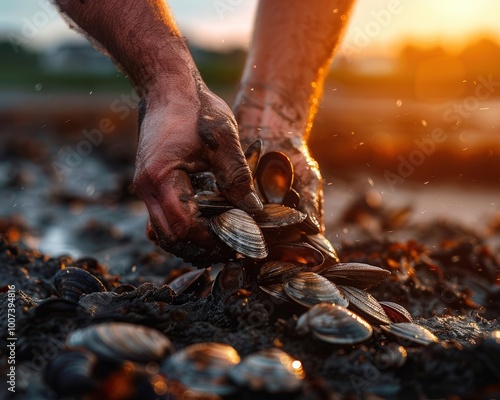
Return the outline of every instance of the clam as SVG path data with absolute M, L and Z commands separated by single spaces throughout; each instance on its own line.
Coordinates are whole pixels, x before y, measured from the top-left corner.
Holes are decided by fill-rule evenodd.
M 295 262 L 277 261 L 267 261 L 261 268 L 257 277 L 257 282 L 264 285 L 271 284 L 283 283 L 287 278 L 292 276 L 302 271 L 306 268 L 306 265 L 299 263 Z
M 226 211 L 235 208 L 225 197 L 220 194 L 210 191 L 204 191 L 196 194 L 194 197 L 197 202 L 200 212 L 205 216 L 211 216 L 220 214 Z
M 344 307 L 334 304 L 321 303 L 314 306 L 305 313 L 300 316 L 297 322 L 296 329 L 299 334 L 311 333 L 318 339 L 325 342 L 340 345 L 350 345 L 362 342 L 370 338 L 373 332 L 372 328 L 366 321 L 356 314 Z
M 217 275 L 213 283 L 211 293 L 213 297 L 221 301 L 223 301 L 231 295 L 243 287 L 245 279 L 245 272 L 241 265 L 237 262 L 229 262 L 224 267 Z
M 254 220 L 255 220 L 260 228 L 265 229 L 274 229 L 298 224 L 306 218 L 306 215 L 295 209 L 278 204 L 265 204 L 263 210 L 253 215 Z
M 324 256 L 320 251 L 305 243 L 281 243 L 277 244 L 274 244 L 269 247 L 269 253 L 268 260 L 276 260 L 294 262 L 305 264 L 309 267 L 312 268 L 319 266 L 324 262 Z
M 96 362 L 96 357 L 90 353 L 75 351 L 65 351 L 56 357 L 45 370 L 44 375 L 45 380 L 50 387 L 56 391 L 59 395 L 68 396 L 82 395 L 88 393 L 96 387 L 97 383 L 92 377 L 92 371 Z
M 408 323 L 396 323 L 386 326 L 382 324 L 381 329 L 387 334 L 395 337 L 398 339 L 402 339 L 405 343 L 410 342 L 416 344 L 424 345 L 428 345 L 434 342 L 439 342 L 439 340 L 432 332 L 425 328 L 419 325 L 412 323 Z
M 386 277 L 390 275 L 390 271 L 381 268 L 366 264 L 358 263 L 339 263 L 327 267 L 321 271 L 321 275 L 334 282 L 337 284 L 350 286 L 366 290 L 381 283 Z
M 306 307 L 311 307 L 316 304 L 321 303 L 329 303 L 341 305 L 345 307 L 349 304 L 348 300 L 346 298 L 332 282 L 318 274 L 311 272 L 299 272 L 284 283 L 283 288 L 284 292 L 294 301 Z
M 72 301 L 77 302 L 82 295 L 97 292 L 105 292 L 106 289 L 99 279 L 90 273 L 83 269 L 75 267 L 66 267 L 68 268 L 62 269 L 55 274 L 53 278 L 53 282 L 56 289 L 60 296 Z
M 382 307 L 376 299 L 370 294 L 361 289 L 350 286 L 343 286 L 339 285 L 339 289 L 345 294 L 349 301 L 349 308 L 366 319 L 370 323 L 375 325 L 386 324 L 391 324 L 392 322 L 387 315 Z
M 392 302 L 384 301 L 380 301 L 379 303 L 383 308 L 387 315 L 391 321 L 396 323 L 401 322 L 408 322 L 412 323 L 413 319 L 410 313 L 402 306 L 396 303 Z
M 340 261 L 336 252 L 333 246 L 327 238 L 322 234 L 318 234 L 312 235 L 303 235 L 303 239 L 309 244 L 313 247 L 318 250 L 324 255 L 325 261 L 329 263 L 337 263 Z
M 283 285 L 281 284 L 268 284 L 264 285 L 259 286 L 261 290 L 262 290 L 269 295 L 274 298 L 281 301 L 289 301 L 290 299 L 286 294 L 283 289 Z
M 69 348 L 82 348 L 87 350 L 104 359 L 112 361 L 124 361 L 126 360 L 146 363 L 152 361 L 158 361 L 173 351 L 173 347 L 169 339 L 159 331 L 145 326 L 122 322 L 109 322 L 96 325 L 91 325 L 87 327 L 73 331 L 68 337 L 66 343 Z
M 253 177 L 255 178 L 256 173 L 258 165 L 260 160 L 262 149 L 262 141 L 259 139 L 257 139 L 248 147 L 245 153 L 245 157 L 248 165 Z
M 295 189 L 291 188 L 287 194 L 285 196 L 282 202 L 283 205 L 293 208 L 298 208 L 300 204 L 300 196 L 298 192 Z
M 239 364 L 229 372 L 230 378 L 239 386 L 258 392 L 277 393 L 294 392 L 300 389 L 305 375 L 300 361 L 296 360 L 283 351 L 277 348 L 270 348 L 255 353 L 248 356 Z
M 237 252 L 250 258 L 258 259 L 262 259 L 266 257 L 268 253 L 262 232 L 252 217 L 243 211 L 238 209 L 231 209 L 211 219 L 211 228 L 224 243 Z
M 203 192 L 213 192 L 218 193 L 219 191 L 214 174 L 212 172 L 206 171 L 207 172 L 202 172 L 191 174 L 190 178 L 192 186 L 196 193 Z
M 206 270 L 204 269 L 199 269 L 190 271 L 179 276 L 167 284 L 169 287 L 174 290 L 176 294 L 180 294 L 184 292 L 192 285 L 196 282 L 205 274 Z
M 266 203 L 273 203 L 282 204 L 285 197 L 291 188 L 294 176 L 293 166 L 289 158 L 284 153 L 273 151 L 263 155 L 258 165 L 256 175 L 256 180 L 259 191 Z
M 179 381 L 188 388 L 197 392 L 205 392 L 220 395 L 227 395 L 235 391 L 234 387 L 229 381 L 227 376 L 228 372 L 240 362 L 240 357 L 234 348 L 228 345 L 220 343 L 200 343 L 191 345 L 173 354 L 162 366 L 162 371 L 169 377 Z

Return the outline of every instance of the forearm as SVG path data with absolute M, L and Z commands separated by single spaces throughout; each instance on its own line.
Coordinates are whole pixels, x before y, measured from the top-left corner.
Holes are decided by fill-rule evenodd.
M 251 129 L 251 126 L 268 125 L 270 130 L 277 130 L 276 124 L 287 125 L 282 128 L 297 132 L 306 137 L 310 130 L 312 120 L 316 112 L 323 83 L 335 48 L 343 31 L 350 10 L 354 0 L 336 0 L 305 2 L 301 0 L 290 0 L 285 3 L 271 0 L 261 0 L 259 7 L 252 47 L 248 57 L 236 103 L 235 109 L 241 129 Z M 244 109 L 254 107 L 264 108 L 264 112 L 252 113 Z M 273 132 L 280 135 L 287 132 Z M 286 122 L 278 122 L 279 118 Z
M 65 14 L 90 36 L 97 47 L 107 52 L 121 67 L 127 74 L 141 96 L 154 97 L 160 102 L 166 92 L 194 84 L 192 77 L 196 69 L 186 45 L 173 19 L 171 12 L 162 0 L 56 0 L 61 10 Z

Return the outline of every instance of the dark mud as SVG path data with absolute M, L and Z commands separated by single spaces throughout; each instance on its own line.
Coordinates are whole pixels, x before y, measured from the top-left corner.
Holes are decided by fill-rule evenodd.
M 397 343 L 387 339 L 378 329 L 369 341 L 361 345 L 341 347 L 322 343 L 312 338 L 298 337 L 294 330 L 296 318 L 303 310 L 292 304 L 276 304 L 254 286 L 252 266 L 247 267 L 247 278 L 242 288 L 234 287 L 216 290 L 212 295 L 202 299 L 198 298 L 199 288 L 176 297 L 165 284 L 187 268 L 155 253 L 145 254 L 133 272 L 114 276 L 94 258 L 73 259 L 67 256 L 53 258 L 11 243 L 4 237 L 0 242 L 1 283 L 16 286 L 17 319 L 16 324 L 17 337 L 16 360 L 18 375 L 16 393 L 19 398 L 59 398 L 42 380 L 44 369 L 64 351 L 64 342 L 68 333 L 79 327 L 103 321 L 126 321 L 154 327 L 168 335 L 177 350 L 193 343 L 211 341 L 228 343 L 236 348 L 241 356 L 269 347 L 278 346 L 302 362 L 306 373 L 306 389 L 295 398 L 326 398 L 327 394 L 348 394 L 363 396 L 372 393 L 384 398 L 442 398 L 453 394 L 460 397 L 493 398 L 499 396 L 500 364 L 500 342 L 486 338 L 489 332 L 499 329 L 500 288 L 497 284 L 499 262 L 478 237 L 474 240 L 467 236 L 446 241 L 431 249 L 416 242 L 399 243 L 373 240 L 352 244 L 344 243 L 339 257 L 344 261 L 368 262 L 391 271 L 391 277 L 370 292 L 378 299 L 398 302 L 410 311 L 418 323 L 432 330 L 442 342 L 425 347 L 416 347 L 403 343 L 408 355 L 403 366 L 393 365 L 386 356 Z M 110 292 L 91 294 L 81 297 L 78 306 L 44 299 L 56 299 L 58 295 L 51 280 L 56 271 L 68 266 L 83 268 L 98 277 Z M 89 395 L 95 398 L 103 398 L 109 379 L 109 372 L 96 374 L 96 387 Z M 6 348 L 6 305 L 7 287 L 3 285 L 1 295 L 2 349 Z M 135 394 L 115 398 L 140 398 L 142 389 L 136 388 Z M 253 398 L 250 393 L 239 393 L 240 398 Z M 204 276 L 199 287 L 210 278 Z M 118 294 L 111 292 L 121 285 Z

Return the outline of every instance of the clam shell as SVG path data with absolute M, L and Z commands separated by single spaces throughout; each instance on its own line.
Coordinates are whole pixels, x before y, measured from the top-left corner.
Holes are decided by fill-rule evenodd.
M 291 188 L 294 176 L 293 166 L 289 158 L 283 153 L 274 151 L 265 154 L 262 156 L 257 169 L 256 176 L 256 180 L 259 191 L 266 203 L 274 203 L 281 204 Z
M 283 205 L 293 208 L 298 208 L 300 204 L 300 196 L 298 192 L 295 189 L 291 188 L 287 194 L 285 196 L 282 202 Z
M 257 139 L 249 146 L 245 152 L 245 157 L 248 165 L 253 177 L 255 178 L 256 173 L 259 162 L 261 157 L 262 149 L 262 141 L 259 139 Z
M 326 262 L 331 263 L 339 263 L 339 259 L 336 251 L 333 246 L 327 238 L 322 234 L 317 234 L 315 235 L 303 235 L 303 239 L 309 244 L 313 247 L 321 252 L 324 256 Z
M 239 386 L 250 389 L 256 392 L 281 393 L 294 392 L 300 389 L 305 375 L 300 361 L 296 360 L 282 350 L 275 348 L 270 348 L 255 353 L 248 356 L 238 365 L 229 372 L 230 378 Z
M 324 269 L 319 273 L 323 276 L 337 284 L 350 286 L 365 290 L 378 285 L 387 277 L 391 274 L 390 271 L 381 268 L 366 264 L 358 263 L 338 263 L 330 266 Z
M 305 264 L 311 268 L 319 266 L 324 262 L 324 257 L 322 253 L 306 243 L 280 243 L 278 244 L 274 244 L 269 247 L 269 260 L 276 260 L 294 262 Z
M 347 308 L 348 301 L 335 285 L 324 277 L 313 272 L 299 272 L 284 283 L 283 288 L 284 292 L 294 301 L 306 307 L 310 307 L 320 303 L 329 303 L 341 305 Z
M 245 280 L 245 272 L 241 265 L 237 262 L 229 262 L 224 267 L 217 275 L 214 281 L 211 293 L 214 298 L 222 302 L 237 291 L 242 288 Z
M 316 305 L 298 318 L 296 329 L 299 334 L 303 334 L 310 332 L 318 339 L 329 343 L 341 345 L 350 345 L 362 342 L 370 338 L 373 331 L 371 326 L 363 319 L 356 314 L 342 306 L 332 304 L 322 303 Z
M 193 391 L 210 393 L 220 395 L 227 395 L 235 391 L 234 387 L 229 381 L 227 376 L 228 372 L 240 362 L 240 357 L 234 348 L 228 345 L 220 343 L 200 343 L 191 345 L 173 354 L 162 367 L 162 369 L 168 377 L 175 379 L 179 381 Z
M 89 353 L 74 351 L 65 351 L 59 355 L 52 361 L 44 372 L 44 378 L 47 384 L 60 395 L 65 396 L 69 396 L 82 395 L 90 392 L 97 386 L 97 382 L 92 379 L 92 371 L 96 362 L 96 357 Z
M 238 209 L 231 209 L 211 219 L 211 228 L 224 243 L 237 252 L 242 254 L 250 258 L 258 259 L 262 259 L 266 257 L 268 253 L 262 232 L 252 217 L 243 211 Z
M 260 228 L 265 229 L 274 229 L 287 226 L 295 225 L 303 221 L 306 217 L 306 215 L 295 209 L 278 204 L 265 204 L 263 210 L 253 215 L 254 220 L 255 220 Z
M 97 292 L 106 292 L 106 289 L 99 279 L 90 273 L 83 269 L 75 267 L 66 267 L 68 268 L 62 269 L 55 274 L 53 278 L 53 282 L 56 289 L 60 296 L 72 301 L 77 302 L 82 295 Z
M 234 208 L 234 206 L 224 197 L 220 194 L 215 193 L 210 191 L 198 192 L 194 197 L 197 202 L 200 212 L 205 216 L 211 216 L 220 214 L 226 211 Z
M 192 285 L 196 282 L 205 274 L 206 270 L 204 269 L 199 269 L 187 272 L 179 276 L 167 284 L 169 287 L 174 290 L 176 294 L 180 294 L 184 292 Z
M 203 172 L 191 174 L 190 177 L 191 183 L 195 193 L 204 192 L 213 192 L 218 193 L 219 191 L 214 174 L 208 171 L 207 172 Z
M 394 302 L 380 301 L 379 303 L 383 308 L 386 313 L 392 322 L 396 323 L 401 322 L 406 322 L 413 323 L 413 319 L 410 313 L 402 306 Z
M 412 323 L 396 323 L 386 326 L 382 325 L 381 329 L 386 333 L 404 341 L 422 345 L 428 345 L 434 342 L 439 342 L 439 340 L 432 332 L 425 328 L 419 325 Z
M 158 361 L 173 351 L 173 347 L 169 339 L 159 331 L 145 326 L 122 322 L 111 322 L 95 325 L 91 325 L 87 327 L 73 331 L 68 337 L 66 343 L 69 348 L 82 348 L 87 350 L 104 359 L 112 361 L 124 361 L 126 360 L 146 363 L 152 361 Z
M 283 289 L 283 285 L 281 284 L 268 284 L 264 285 L 260 285 L 259 288 L 269 295 L 275 298 L 275 299 L 288 302 L 290 299 L 286 294 Z
M 387 324 L 391 324 L 392 322 L 387 315 L 382 307 L 376 299 L 370 294 L 361 289 L 349 286 L 343 286 L 339 285 L 339 289 L 345 294 L 349 301 L 349 308 L 364 318 L 370 323 L 374 325 Z
M 305 270 L 306 266 L 302 264 L 294 262 L 278 261 L 267 261 L 261 268 L 257 277 L 257 282 L 262 285 L 273 284 L 280 284 L 284 282 L 287 278 L 292 276 L 300 272 Z

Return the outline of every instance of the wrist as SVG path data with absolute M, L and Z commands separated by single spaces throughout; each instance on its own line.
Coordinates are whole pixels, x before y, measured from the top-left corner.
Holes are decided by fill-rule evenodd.
M 241 142 L 245 144 L 259 138 L 266 142 L 275 142 L 292 141 L 297 144 L 303 142 L 307 128 L 307 119 L 308 107 L 297 102 L 291 97 L 287 95 L 286 91 L 274 86 L 248 83 L 241 83 L 236 99 L 234 109 L 239 128 Z
M 168 102 L 173 98 L 179 98 L 179 94 L 183 94 L 196 93 L 196 83 L 199 73 L 187 46 L 184 38 L 179 36 L 172 36 L 146 47 L 141 52 L 138 57 L 130 62 L 124 62 L 123 65 L 140 97 L 146 100 L 148 106 L 154 104 L 164 104 Z

